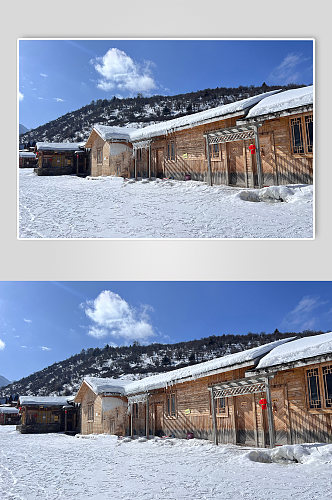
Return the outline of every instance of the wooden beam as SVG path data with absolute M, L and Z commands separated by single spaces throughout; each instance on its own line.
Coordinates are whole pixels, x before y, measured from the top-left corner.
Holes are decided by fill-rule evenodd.
M 133 436 L 133 405 L 131 402 L 130 407 L 130 434 L 132 438 Z
M 208 136 L 205 136 L 206 141 L 207 157 L 208 165 L 208 169 L 207 184 L 211 186 L 212 186 L 212 178 L 211 165 L 210 148 L 209 142 L 208 140 Z
M 146 438 L 149 439 L 149 398 L 147 395 L 146 406 Z
M 258 131 L 258 127 L 254 125 L 254 130 L 256 149 L 257 171 L 258 177 L 258 184 L 259 188 L 263 188 L 263 177 L 261 160 L 260 149 L 259 136 Z
M 148 153 L 148 165 L 149 173 L 148 171 L 149 178 L 150 180 L 151 176 L 151 144 L 149 144 Z
M 270 446 L 272 448 L 274 448 L 275 444 L 275 434 L 274 421 L 271 396 L 269 381 L 269 377 L 266 380 L 266 395 L 267 405 L 268 425 L 269 430 Z
M 216 410 L 214 397 L 212 388 L 208 390 L 210 391 L 211 405 L 212 420 L 213 428 L 213 441 L 215 445 L 218 445 L 217 427 Z
M 134 162 L 134 178 L 137 179 L 137 149 L 135 149 Z
M 229 185 L 229 171 L 228 154 L 228 148 L 227 144 L 228 144 L 226 141 L 225 146 L 225 177 L 226 185 Z
M 252 394 L 252 404 L 254 423 L 254 431 L 256 447 L 260 446 L 259 445 L 258 432 L 257 424 L 257 420 L 256 403 L 255 394 Z

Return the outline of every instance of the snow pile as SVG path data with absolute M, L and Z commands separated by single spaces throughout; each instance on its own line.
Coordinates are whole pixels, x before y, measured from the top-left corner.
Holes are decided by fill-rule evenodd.
M 93 391 L 96 394 L 104 394 L 109 393 L 124 394 L 124 388 L 126 383 L 120 379 L 107 378 L 89 377 L 85 377 L 84 380 Z
M 63 406 L 68 404 L 68 402 L 71 398 L 64 396 L 20 396 L 19 401 L 20 405 L 24 406 L 29 405 L 34 405 Z
M 313 85 L 307 87 L 296 89 L 288 90 L 277 94 L 271 95 L 262 100 L 250 110 L 246 118 L 250 118 L 278 112 L 308 105 L 313 104 Z
M 280 91 L 276 90 L 254 96 L 207 110 L 166 121 L 161 122 L 139 129 L 137 129 L 130 133 L 130 140 L 135 141 L 142 140 L 162 135 L 166 135 L 182 127 L 193 127 L 210 120 L 224 119 L 226 116 L 243 112 L 247 109 L 256 104 L 266 97 Z
M 68 142 L 64 143 L 57 143 L 41 142 L 37 142 L 36 145 L 38 151 L 75 151 L 79 149 L 80 149 L 80 147 L 84 146 L 84 142 L 78 143 L 72 143 Z
M 305 200 L 312 201 L 313 195 L 313 185 L 284 185 L 279 186 L 271 186 L 255 190 L 245 190 L 241 191 L 235 195 L 242 200 L 253 202 L 270 202 L 268 203 L 284 202 L 307 201 Z
M 315 336 L 307 337 L 296 340 L 286 345 L 280 345 L 264 356 L 257 366 L 257 369 L 264 368 L 300 360 L 326 354 L 332 354 L 332 332 L 322 334 Z
M 130 139 L 130 134 L 136 130 L 134 128 L 115 126 L 108 126 L 97 124 L 92 128 L 105 140 L 112 140 L 110 139 L 124 140 L 129 141 Z
M 305 464 L 309 463 L 312 464 L 317 463 L 332 464 L 332 444 L 324 444 L 319 443 L 315 444 L 291 445 L 286 445 L 272 449 L 256 449 L 249 452 L 245 457 L 254 462 L 267 463 L 298 463 Z

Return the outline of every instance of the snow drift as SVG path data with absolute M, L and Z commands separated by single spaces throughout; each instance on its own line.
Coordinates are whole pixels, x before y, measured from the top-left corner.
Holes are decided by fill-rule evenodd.
M 271 186 L 253 190 L 245 190 L 241 191 L 235 195 L 243 201 L 276 203 L 281 202 L 285 202 L 289 203 L 301 200 L 304 201 L 306 200 L 311 201 L 313 196 L 313 185 L 288 185 L 284 186 Z

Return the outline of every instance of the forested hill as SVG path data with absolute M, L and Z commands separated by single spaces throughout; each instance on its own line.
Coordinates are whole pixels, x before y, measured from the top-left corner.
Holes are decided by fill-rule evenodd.
M 99 99 L 77 110 L 73 111 L 34 129 L 20 135 L 20 143 L 39 141 L 59 142 L 66 141 L 80 142 L 87 139 L 93 126 L 97 123 L 112 126 L 133 126 L 142 127 L 156 122 L 179 117 L 222 105 L 279 88 L 286 90 L 303 86 L 294 84 L 273 86 L 268 86 L 264 83 L 258 87 L 253 86 L 232 88 L 220 87 L 171 96 L 156 95 L 151 97 L 144 97 L 140 94 L 133 98 L 120 99 L 116 97 L 110 99 Z
M 84 377 L 89 376 L 107 377 L 135 379 L 161 372 L 164 372 L 241 351 L 274 341 L 279 339 L 297 335 L 302 336 L 318 335 L 325 332 L 304 331 L 300 334 L 289 332 L 283 334 L 276 330 L 272 334 L 260 333 L 249 333 L 245 335 L 234 335 L 230 334 L 218 336 L 214 335 L 206 338 L 173 344 L 159 344 L 141 345 L 135 341 L 131 346 L 112 347 L 107 345 L 103 348 L 89 348 L 63 361 L 54 364 L 42 370 L 0 389 L 0 396 L 18 395 L 68 395 L 76 393 Z

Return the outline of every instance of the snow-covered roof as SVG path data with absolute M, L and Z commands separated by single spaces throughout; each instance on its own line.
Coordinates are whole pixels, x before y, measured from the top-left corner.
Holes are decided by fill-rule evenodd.
M 35 405 L 39 406 L 64 406 L 68 405 L 68 401 L 70 398 L 66 396 L 20 396 L 19 401 L 20 405 L 24 406 L 28 405 L 31 406 Z
M 280 344 L 287 342 L 292 339 L 283 339 L 274 342 L 221 357 L 194 365 L 178 369 L 172 370 L 166 373 L 162 373 L 134 381 L 126 381 L 117 379 L 88 377 L 84 378 L 84 380 L 96 394 L 113 393 L 121 395 L 129 395 L 165 387 L 188 380 L 192 380 L 209 375 L 211 372 L 227 370 L 239 365 L 250 366 L 258 359 Z
M 252 108 L 247 115 L 246 119 L 254 118 L 260 116 L 276 113 L 313 104 L 313 85 L 306 87 L 284 91 L 266 97 L 254 106 Z
M 131 141 L 143 140 L 162 135 L 166 135 L 180 128 L 191 127 L 210 121 L 215 121 L 219 119 L 223 119 L 229 115 L 240 114 L 263 99 L 280 91 L 278 90 L 274 90 L 258 95 L 254 96 L 234 102 L 196 113 L 178 118 L 165 121 L 139 129 L 135 129 L 130 134 Z
M 74 151 L 78 149 L 85 144 L 84 142 L 76 143 L 72 143 L 68 142 L 64 143 L 57 143 L 41 142 L 37 142 L 36 145 L 37 150 L 42 151 Z
M 300 339 L 294 340 L 286 345 L 280 345 L 276 347 L 262 358 L 258 364 L 256 369 L 266 368 L 315 357 L 326 354 L 332 354 L 332 332 L 310 337 L 305 337 Z
M 16 414 L 20 411 L 17 408 L 5 406 L 0 406 L 0 413 L 15 414 Z
M 96 394 L 111 393 L 124 394 L 124 390 L 125 384 L 128 384 L 128 382 L 119 379 L 107 378 L 89 377 L 85 377 L 84 380 L 93 391 Z
M 19 151 L 19 157 L 26 158 L 36 158 L 36 157 L 35 153 L 31 152 L 23 151 Z
M 109 140 L 113 139 L 118 140 L 124 140 L 129 141 L 130 139 L 130 134 L 136 130 L 137 129 L 127 127 L 113 126 L 100 125 L 98 124 L 99 125 L 94 125 L 93 129 L 105 140 Z

